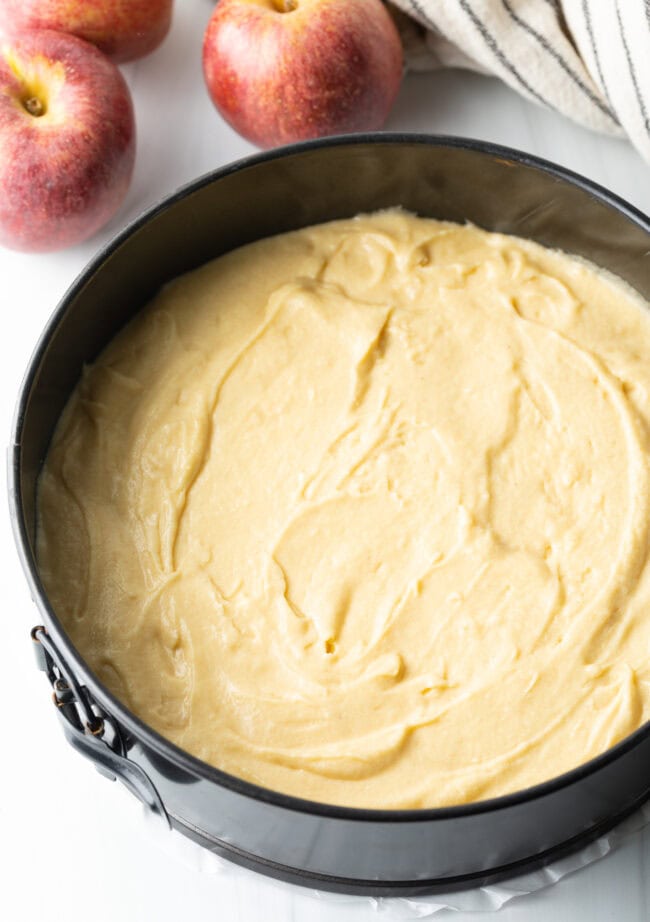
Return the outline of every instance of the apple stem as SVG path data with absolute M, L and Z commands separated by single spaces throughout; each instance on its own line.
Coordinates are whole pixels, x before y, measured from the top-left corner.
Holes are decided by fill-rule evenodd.
M 275 5 L 278 12 L 285 13 L 292 12 L 298 8 L 298 0 L 275 0 Z
M 35 95 L 24 100 L 23 103 L 24 108 L 34 117 L 39 117 L 43 115 L 45 111 L 45 108 L 42 102 Z

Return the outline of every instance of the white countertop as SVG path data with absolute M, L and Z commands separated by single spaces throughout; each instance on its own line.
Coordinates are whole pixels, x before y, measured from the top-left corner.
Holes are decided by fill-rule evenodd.
M 190 867 L 154 843 L 138 804 L 124 789 L 103 779 L 65 743 L 52 709 L 46 680 L 34 667 L 28 629 L 39 620 L 19 566 L 4 502 L 0 516 L 0 551 L 4 562 L 2 608 L 6 625 L 1 663 L 3 717 L 0 812 L 0 916 L 12 922 L 61 917 L 70 922 L 192 919 L 247 922 L 259 919 L 329 921 L 373 919 L 377 914 L 367 900 L 315 900 L 311 895 L 245 871 L 212 875 Z M 124 70 L 134 93 L 140 144 L 134 180 L 127 201 L 116 219 L 90 242 L 57 255 L 31 256 L 0 250 L 0 306 L 4 320 L 0 349 L 0 427 L 7 445 L 13 406 L 23 371 L 40 331 L 67 286 L 101 245 L 146 207 L 197 175 L 254 151 L 252 147 L 227 127 L 213 109 L 202 84 L 200 53 L 203 30 L 213 6 L 207 0 L 181 0 L 171 36 L 156 54 Z M 583 173 L 650 213 L 650 169 L 627 143 L 593 135 L 555 114 L 527 103 L 495 80 L 458 72 L 408 76 L 386 129 L 472 136 L 523 149 Z M 504 922 L 589 921 L 648 922 L 650 910 L 650 828 L 627 838 L 620 848 L 602 860 L 562 880 L 558 885 L 508 904 L 497 917 Z M 465 913 L 454 913 L 458 922 L 478 917 Z M 394 906 L 385 918 L 399 918 Z

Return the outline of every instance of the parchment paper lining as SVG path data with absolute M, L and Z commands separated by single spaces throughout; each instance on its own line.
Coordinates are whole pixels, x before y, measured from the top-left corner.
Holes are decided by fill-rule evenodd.
M 379 916 L 393 920 L 409 920 L 426 918 L 444 910 L 483 913 L 496 912 L 512 900 L 554 885 L 568 875 L 601 859 L 615 849 L 628 837 L 644 828 L 650 821 L 650 801 L 642 808 L 612 830 L 578 852 L 554 862 L 544 868 L 489 886 L 451 893 L 409 898 L 349 896 L 314 890 L 269 880 L 269 885 L 298 891 L 315 899 L 349 905 L 363 903 L 371 906 Z M 244 879 L 255 873 L 230 862 L 201 847 L 175 831 L 170 832 L 149 810 L 145 809 L 145 825 L 151 841 L 169 856 L 200 873 Z

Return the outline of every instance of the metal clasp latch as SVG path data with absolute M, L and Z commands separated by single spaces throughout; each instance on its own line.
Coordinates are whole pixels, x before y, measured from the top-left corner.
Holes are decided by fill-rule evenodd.
M 65 736 L 70 744 L 85 757 L 90 759 L 101 774 L 113 781 L 117 778 L 136 796 L 154 812 L 159 814 L 170 827 L 170 821 L 161 797 L 148 775 L 139 764 L 128 758 L 126 745 L 119 727 L 112 717 L 98 704 L 86 686 L 80 684 L 44 627 L 38 626 L 30 631 L 38 668 L 46 674 L 52 687 L 52 699 L 62 724 Z

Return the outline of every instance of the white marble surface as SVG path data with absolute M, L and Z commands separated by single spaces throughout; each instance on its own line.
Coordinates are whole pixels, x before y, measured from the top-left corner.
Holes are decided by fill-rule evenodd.
M 192 919 L 247 922 L 264 918 L 283 920 L 371 920 L 377 913 L 366 900 L 316 900 L 307 893 L 270 882 L 252 873 L 209 875 L 188 867 L 153 843 L 136 802 L 118 785 L 109 783 L 66 746 L 52 711 L 45 679 L 34 670 L 28 632 L 37 617 L 19 567 L 4 505 L 0 518 L 0 551 L 3 562 L 2 736 L 0 766 L 0 917 L 15 922 L 52 917 L 70 922 Z M 0 304 L 4 323 L 0 343 L 0 425 L 5 445 L 21 376 L 38 334 L 61 295 L 99 246 L 144 208 L 201 173 L 251 152 L 252 148 L 225 125 L 211 107 L 201 82 L 200 55 L 202 32 L 213 5 L 207 0 L 179 0 L 173 32 L 161 51 L 125 70 L 135 98 L 139 133 L 139 151 L 134 181 L 125 206 L 109 227 L 85 245 L 51 256 L 26 256 L 0 250 Z M 473 136 L 525 149 L 588 175 L 647 212 L 650 208 L 650 169 L 625 142 L 597 137 L 554 114 L 528 104 L 494 80 L 460 73 L 408 76 L 387 128 Z M 650 829 L 629 838 L 615 853 L 544 891 L 512 902 L 497 915 L 502 922 L 589 921 L 648 922 L 650 909 Z M 458 922 L 477 916 L 455 913 Z M 385 917 L 398 918 L 394 907 Z

